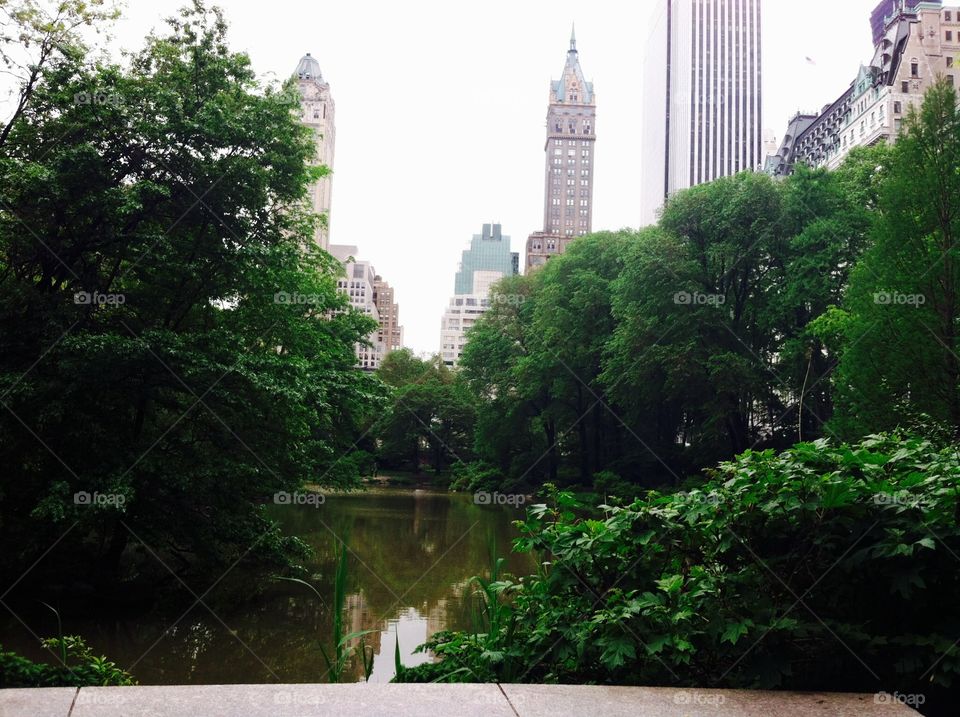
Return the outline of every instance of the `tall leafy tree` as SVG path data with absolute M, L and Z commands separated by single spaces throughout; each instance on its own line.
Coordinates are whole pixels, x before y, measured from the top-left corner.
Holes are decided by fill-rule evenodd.
M 629 398 L 637 392 L 663 391 L 671 397 L 667 414 L 673 421 L 657 431 L 668 446 L 692 444 L 703 454 L 696 459 L 701 465 L 748 448 L 769 431 L 783 411 L 783 398 L 770 366 L 777 344 L 777 325 L 771 297 L 783 280 L 786 242 L 781 222 L 782 200 L 777 186 L 766 176 L 745 173 L 677 194 L 666 204 L 659 227 L 628 256 L 615 293 L 614 310 L 618 320 L 605 376 L 621 403 L 643 411 L 656 410 L 652 404 L 638 404 Z
M 375 380 L 354 369 L 353 345 L 374 329 L 371 320 L 349 310 L 335 288 L 340 265 L 309 242 L 317 218 L 305 203 L 314 145 L 286 91 L 258 84 L 247 56 L 228 50 L 224 18 L 198 1 L 170 21 L 166 34 L 152 36 L 128 68 L 100 63 L 89 69 L 80 56 L 45 70 L 3 144 L 0 165 L 4 194 L 0 219 L 0 462 L 5 467 L 0 506 L 3 569 L 14 572 L 31 563 L 68 529 L 70 533 L 46 565 L 68 565 L 112 579 L 138 542 L 179 568 L 244 558 L 277 558 L 293 545 L 281 539 L 261 507 L 278 490 L 294 490 L 307 481 L 351 483 L 340 461 L 378 394 Z M 77 503 L 77 495 L 108 496 L 108 502 Z M 140 568 L 160 567 L 148 556 Z
M 436 356 L 428 360 L 419 359 L 408 348 L 388 354 L 378 371 L 380 378 L 391 387 L 391 399 L 387 408 L 372 424 L 371 431 L 376 437 L 377 453 L 382 465 L 388 468 L 419 471 L 423 462 L 427 462 L 439 473 L 458 461 L 471 460 L 475 406 L 462 381 Z
M 843 307 L 818 322 L 823 335 L 838 338 L 842 357 L 835 383 L 841 410 L 836 422 L 837 429 L 856 436 L 905 423 L 935 423 L 960 436 L 960 365 L 958 337 L 960 314 L 960 256 L 956 245 L 960 234 L 960 172 L 960 121 L 955 90 L 942 80 L 928 91 L 920 109 L 912 109 L 905 120 L 905 131 L 893 150 L 879 190 L 877 221 L 872 236 L 873 242 L 852 275 Z

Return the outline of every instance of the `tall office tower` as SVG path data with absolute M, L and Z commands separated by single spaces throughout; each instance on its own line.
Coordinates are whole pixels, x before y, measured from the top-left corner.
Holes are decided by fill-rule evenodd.
M 455 294 L 450 300 L 441 322 L 441 355 L 445 364 L 453 366 L 457 365 L 467 340 L 466 332 L 491 305 L 491 301 L 500 300 L 504 297 L 491 296 L 490 289 L 498 280 L 518 273 L 519 257 L 517 253 L 511 252 L 509 236 L 502 235 L 500 224 L 484 224 L 481 234 L 473 236 L 470 248 L 463 251 L 461 263 L 455 278 Z
M 313 162 L 317 165 L 324 165 L 332 170 L 334 163 L 335 135 L 335 104 L 331 95 L 329 84 L 323 79 L 318 61 L 308 53 L 300 59 L 295 72 L 297 78 L 301 104 L 301 121 L 313 130 L 316 138 L 317 154 Z M 320 179 L 310 187 L 311 201 L 314 211 L 327 217 L 327 226 L 318 228 L 315 234 L 315 242 L 325 250 L 329 248 L 329 228 L 332 187 L 332 175 Z
M 642 219 L 644 224 L 654 223 L 666 197 L 680 190 L 762 165 L 761 0 L 658 0 L 646 61 L 644 100 Z
M 592 209 L 596 106 L 593 83 L 586 81 L 579 62 L 575 34 L 571 33 L 570 44 L 564 69 L 560 80 L 551 82 L 546 125 L 544 213 L 543 230 L 528 237 L 526 248 L 526 271 L 544 264 L 551 256 L 563 253 L 572 239 L 590 232 L 592 225 Z
M 373 287 L 373 300 L 379 314 L 379 321 L 378 338 L 383 345 L 385 354 L 403 347 L 403 329 L 399 324 L 399 306 L 394 300 L 394 290 L 380 275 L 376 275 Z

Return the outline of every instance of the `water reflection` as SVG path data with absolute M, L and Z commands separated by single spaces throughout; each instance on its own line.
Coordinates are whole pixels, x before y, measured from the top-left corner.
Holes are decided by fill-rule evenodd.
M 507 556 L 516 529 L 510 523 L 522 513 L 507 506 L 474 506 L 470 496 L 420 490 L 378 488 L 364 493 L 329 495 L 322 506 L 294 505 L 274 506 L 273 514 L 288 534 L 298 536 L 313 548 L 314 555 L 306 567 L 325 604 L 303 586 L 284 582 L 270 583 L 255 598 L 238 599 L 236 588 L 254 577 L 232 575 L 193 608 L 130 614 L 88 615 L 71 613 L 70 606 L 61 606 L 66 634 L 82 634 L 98 653 L 104 653 L 132 672 L 142 684 L 163 684 L 327 681 L 326 669 L 318 644 L 331 649 L 335 536 L 348 536 L 350 550 L 348 587 L 344 620 L 345 632 L 375 630 L 364 639 L 375 651 L 372 681 L 385 682 L 393 677 L 395 640 L 398 632 L 403 665 L 412 666 L 430 660 L 430 656 L 412 650 L 440 629 L 471 628 L 467 579 L 490 570 L 489 543 L 495 543 L 500 554 Z M 3 646 L 40 659 L 41 655 L 29 630 L 11 617 L 1 623 Z M 34 632 L 43 636 L 55 635 L 55 627 L 41 609 L 20 614 Z M 534 569 L 529 556 L 510 554 L 507 565 L 514 574 L 526 574 Z M 357 658 L 343 680 L 362 680 L 362 668 Z M 209 586 L 192 586 L 198 596 Z

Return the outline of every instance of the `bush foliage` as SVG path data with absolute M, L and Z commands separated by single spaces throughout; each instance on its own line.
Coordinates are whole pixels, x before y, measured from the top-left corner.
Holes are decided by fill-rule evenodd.
M 922 685 L 950 686 L 960 671 L 960 658 L 949 650 L 960 625 L 957 555 L 960 551 L 960 458 L 955 448 L 942 449 L 921 438 L 877 435 L 851 446 L 822 440 L 800 444 L 781 453 L 748 451 L 719 467 L 698 488 L 670 493 L 653 492 L 627 506 L 605 505 L 591 512 L 568 493 L 553 491 L 550 503 L 529 508 L 516 548 L 542 554 L 542 572 L 522 580 L 500 579 L 494 585 L 496 609 L 503 611 L 493 632 L 442 633 L 428 645 L 445 659 L 440 664 L 403 673 L 401 680 L 440 679 L 817 689 L 917 691 Z

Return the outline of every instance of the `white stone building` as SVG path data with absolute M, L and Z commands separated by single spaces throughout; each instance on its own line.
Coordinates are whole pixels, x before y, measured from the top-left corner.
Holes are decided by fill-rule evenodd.
M 872 15 L 876 42 L 874 56 L 870 63 L 861 67 L 851 85 L 840 97 L 817 114 L 798 114 L 792 120 L 777 155 L 768 160 L 766 170 L 776 176 L 789 175 L 797 162 L 813 167 L 837 168 L 854 148 L 894 141 L 901 131 L 903 119 L 911 106 L 919 107 L 927 90 L 940 76 L 953 85 L 960 70 L 960 7 L 944 7 L 938 2 L 917 2 L 913 0 L 882 0 Z
M 376 320 L 380 325 L 381 317 L 376 301 L 376 286 L 380 278 L 370 262 L 356 259 L 357 247 L 346 245 L 330 245 L 329 252 L 344 264 L 345 276 L 338 280 L 338 289 L 348 297 L 351 305 L 356 309 Z M 355 346 L 359 368 L 369 371 L 376 371 L 389 349 L 389 345 L 384 339 L 379 328 L 369 335 L 369 346 L 358 342 Z
M 333 171 L 336 133 L 335 126 L 335 104 L 331 94 L 329 84 L 323 79 L 318 61 L 308 53 L 301 58 L 295 71 L 301 102 L 301 121 L 313 130 L 316 140 L 317 153 L 314 161 L 314 165 L 323 165 Z M 332 173 L 312 184 L 310 194 L 313 211 L 327 217 L 327 227 L 318 227 L 314 238 L 317 245 L 324 249 L 329 248 L 329 233 L 332 192 Z

